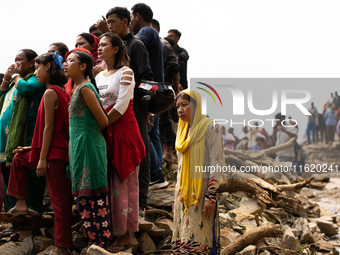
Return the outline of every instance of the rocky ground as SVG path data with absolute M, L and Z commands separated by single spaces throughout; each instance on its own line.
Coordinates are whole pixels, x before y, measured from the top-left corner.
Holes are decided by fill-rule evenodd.
M 261 189 L 272 197 L 272 202 L 265 201 L 249 189 L 226 192 L 226 188 L 221 188 L 222 191 L 219 196 L 219 213 L 220 221 L 222 254 L 240 254 L 245 255 L 266 254 L 339 254 L 340 248 L 339 233 L 340 211 L 340 180 L 337 173 L 335 171 L 326 173 L 303 173 L 302 177 L 292 174 L 278 176 L 281 178 L 261 178 L 262 182 L 257 182 L 257 189 Z M 168 173 L 167 178 L 172 183 L 167 189 L 151 191 L 149 197 L 149 208 L 140 218 L 140 231 L 132 236 L 134 244 L 131 248 L 118 254 L 170 254 L 170 246 L 173 226 L 171 208 L 174 198 L 174 190 L 176 171 Z M 45 213 L 42 220 L 37 222 L 29 218 L 9 218 L 3 213 L 1 218 L 20 223 L 22 229 L 19 236 L 5 237 L 1 238 L 0 254 L 23 254 L 38 255 L 48 254 L 53 247 L 53 214 Z M 326 164 L 334 167 L 340 163 L 340 144 L 326 145 L 322 143 L 303 146 L 309 155 L 306 161 L 307 164 Z M 72 250 L 72 254 L 92 255 L 111 254 L 96 246 L 91 246 L 88 250 L 80 228 L 75 227 L 73 232 L 74 246 Z M 280 189 L 299 182 L 303 183 L 304 188 L 299 187 L 293 191 Z M 75 205 L 73 220 L 75 222 L 79 221 Z M 3 220 L 0 227 L 4 229 L 10 225 Z M 303 182 L 312 175 L 316 178 L 311 182 Z M 245 161 L 249 164 L 260 164 L 257 160 Z M 260 155 L 263 162 L 268 159 Z M 239 154 L 238 159 L 244 160 Z

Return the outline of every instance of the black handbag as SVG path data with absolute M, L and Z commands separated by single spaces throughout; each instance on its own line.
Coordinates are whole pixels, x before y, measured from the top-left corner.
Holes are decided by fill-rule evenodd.
M 148 95 L 152 98 L 151 99 L 148 106 L 148 111 L 151 113 L 156 114 L 164 112 L 170 109 L 175 103 L 175 93 L 170 83 L 150 81 L 142 80 L 142 81 L 138 88 L 136 95 L 138 102 L 144 95 Z

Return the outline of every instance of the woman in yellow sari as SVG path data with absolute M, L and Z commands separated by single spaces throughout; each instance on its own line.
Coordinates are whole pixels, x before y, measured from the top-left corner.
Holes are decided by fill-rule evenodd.
M 218 165 L 222 169 L 224 165 L 224 154 L 222 134 L 218 125 L 214 125 L 213 120 L 208 118 L 201 113 L 201 95 L 196 91 L 186 89 L 177 96 L 176 104 L 179 117 L 179 123 L 176 141 L 176 149 L 178 152 L 179 170 L 176 187 L 176 197 L 174 205 L 174 227 L 172 243 L 172 254 L 219 254 L 219 227 L 217 207 L 217 191 L 219 183 L 222 178 L 222 173 L 216 169 Z M 208 165 L 210 170 L 215 167 L 215 171 L 208 171 Z

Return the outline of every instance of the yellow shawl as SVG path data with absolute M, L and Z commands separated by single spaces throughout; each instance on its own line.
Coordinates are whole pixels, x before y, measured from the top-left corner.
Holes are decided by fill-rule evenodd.
M 201 195 L 202 185 L 202 179 L 203 175 L 202 171 L 196 171 L 196 166 L 202 167 L 204 162 L 205 134 L 209 125 L 211 124 L 213 120 L 206 117 L 206 115 L 202 115 L 201 110 L 201 95 L 196 91 L 187 89 L 181 92 L 188 95 L 197 102 L 194 118 L 189 135 L 186 139 L 188 133 L 190 122 L 183 122 L 180 118 L 179 121 L 176 142 L 176 150 L 183 153 L 182 165 L 181 166 L 178 192 L 180 193 L 179 199 L 185 206 L 185 212 L 187 215 L 187 207 L 194 204 L 197 205 Z

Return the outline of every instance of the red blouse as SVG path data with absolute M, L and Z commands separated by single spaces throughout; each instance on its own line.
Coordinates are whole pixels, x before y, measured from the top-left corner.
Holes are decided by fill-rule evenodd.
M 52 86 L 48 88 L 53 90 L 57 93 L 59 100 L 59 106 L 54 111 L 54 127 L 52 140 L 48 155 L 47 160 L 56 159 L 68 161 L 68 152 L 69 134 L 68 111 L 68 99 L 67 95 L 65 91 L 56 86 Z M 37 116 L 36 124 L 31 147 L 31 154 L 29 162 L 39 162 L 40 156 L 43 140 L 43 134 L 45 126 L 45 118 L 44 101 L 44 97 L 42 97 L 38 111 Z

